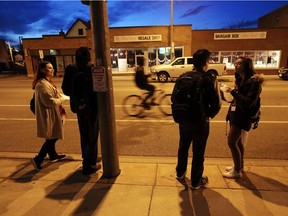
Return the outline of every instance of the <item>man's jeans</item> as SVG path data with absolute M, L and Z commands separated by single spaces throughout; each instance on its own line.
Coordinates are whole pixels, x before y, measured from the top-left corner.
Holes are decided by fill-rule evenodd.
M 206 147 L 206 143 L 208 138 L 209 132 L 209 120 L 208 122 L 193 124 L 179 124 L 180 137 L 178 153 L 178 163 L 176 169 L 178 176 L 182 175 L 187 169 L 188 155 L 189 147 L 192 142 L 192 155 L 193 155 L 191 171 L 191 178 L 192 186 L 196 186 L 199 182 L 202 176 L 204 169 L 204 156 Z

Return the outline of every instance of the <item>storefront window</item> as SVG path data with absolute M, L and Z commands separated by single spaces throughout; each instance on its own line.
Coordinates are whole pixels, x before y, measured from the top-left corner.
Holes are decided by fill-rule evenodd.
M 232 52 L 222 52 L 221 51 L 220 56 L 221 63 L 225 63 L 227 67 L 233 65 L 232 58 Z
M 142 48 L 144 49 L 138 48 L 135 49 L 131 48 L 126 48 L 128 49 L 122 48 L 118 49 L 112 48 L 110 50 L 111 61 L 112 71 L 116 72 L 125 71 L 129 71 L 134 70 L 135 64 L 136 66 L 135 58 L 138 56 L 144 56 L 144 51 L 148 50 L 148 67 L 153 67 L 151 66 L 162 64 L 166 64 L 170 63 L 171 59 L 171 48 L 169 47 L 161 47 L 157 48 L 147 48 L 149 49 Z M 175 47 L 175 58 L 184 56 L 183 55 L 183 47 L 179 46 L 180 47 Z
M 218 63 L 219 61 L 219 52 L 211 52 L 210 59 L 209 63 Z
M 158 64 L 165 64 L 166 58 L 166 54 L 165 56 L 166 52 L 165 47 L 162 47 L 157 49 L 158 51 Z
M 135 67 L 135 50 L 134 50 L 130 49 L 132 50 L 127 50 L 127 60 L 128 68 L 131 68 Z
M 148 48 L 148 57 L 149 61 L 148 66 L 151 67 L 155 65 L 156 65 L 156 48 Z
M 57 68 L 58 71 L 64 71 L 65 67 L 63 60 L 64 59 L 63 56 L 56 56 Z
M 279 67 L 280 57 L 280 51 L 268 51 L 267 66 L 269 68 L 277 68 Z
M 253 60 L 254 60 L 255 56 L 255 51 L 245 51 L 244 54 L 244 56 L 249 58 Z
M 142 49 L 137 49 L 139 50 L 135 50 L 137 56 L 138 55 L 144 55 L 144 53 Z
M 256 68 L 265 68 L 267 64 L 268 54 L 268 52 L 266 51 L 258 51 L 256 52 L 255 53 L 254 67 Z
M 231 64 L 228 65 L 233 68 L 234 66 L 234 64 L 239 57 L 244 56 L 244 53 L 240 51 L 238 52 L 232 52 L 232 57 Z
M 67 67 L 68 65 L 73 63 L 73 56 L 64 56 L 64 66 Z
M 177 47 L 173 48 L 176 50 L 174 50 L 175 54 L 175 58 L 182 57 L 183 55 L 183 47 Z
M 166 59 L 166 64 L 170 63 L 171 59 L 171 48 L 170 47 L 166 47 L 166 51 L 165 55 Z
M 127 53 L 126 49 L 119 49 L 118 56 L 119 59 L 126 59 Z
M 251 58 L 253 60 L 254 66 L 255 69 L 259 68 L 263 69 L 264 68 L 270 69 L 277 68 L 279 67 L 280 57 L 280 51 L 233 51 L 231 56 L 230 57 L 230 52 L 224 51 L 226 52 L 220 52 L 221 60 L 222 63 L 226 63 L 227 70 L 228 69 L 234 69 L 234 63 L 237 59 L 238 58 L 242 56 Z
M 117 61 L 118 56 L 117 49 L 110 49 L 111 63 L 111 67 L 114 68 L 118 68 L 118 59 Z

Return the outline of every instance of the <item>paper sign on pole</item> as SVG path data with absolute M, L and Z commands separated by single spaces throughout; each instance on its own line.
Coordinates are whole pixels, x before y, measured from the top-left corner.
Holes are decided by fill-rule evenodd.
M 106 92 L 108 89 L 107 85 L 106 76 L 105 68 L 103 67 L 96 66 L 91 68 L 92 72 L 93 82 L 93 91 L 96 92 Z
M 39 50 L 39 56 L 41 60 L 42 58 L 43 60 L 44 56 L 43 50 Z

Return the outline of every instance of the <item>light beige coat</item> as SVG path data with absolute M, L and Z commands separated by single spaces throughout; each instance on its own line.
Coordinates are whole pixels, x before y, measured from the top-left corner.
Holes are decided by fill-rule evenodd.
M 62 125 L 62 121 L 59 109 L 59 106 L 63 103 L 59 95 L 58 91 L 51 83 L 44 79 L 42 79 L 36 84 L 35 91 L 35 112 L 37 127 L 37 136 L 42 138 L 49 139 L 63 139 L 64 135 Z

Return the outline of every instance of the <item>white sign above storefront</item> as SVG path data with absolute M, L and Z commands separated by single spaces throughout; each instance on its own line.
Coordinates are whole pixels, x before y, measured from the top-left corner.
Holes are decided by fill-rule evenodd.
M 162 35 L 160 34 L 158 35 L 130 35 L 118 36 L 114 36 L 114 40 L 115 44 L 117 42 L 139 42 L 156 41 L 162 41 Z
M 214 33 L 214 40 L 231 40 L 248 39 L 266 39 L 267 35 L 267 32 L 233 32 L 229 33 Z

